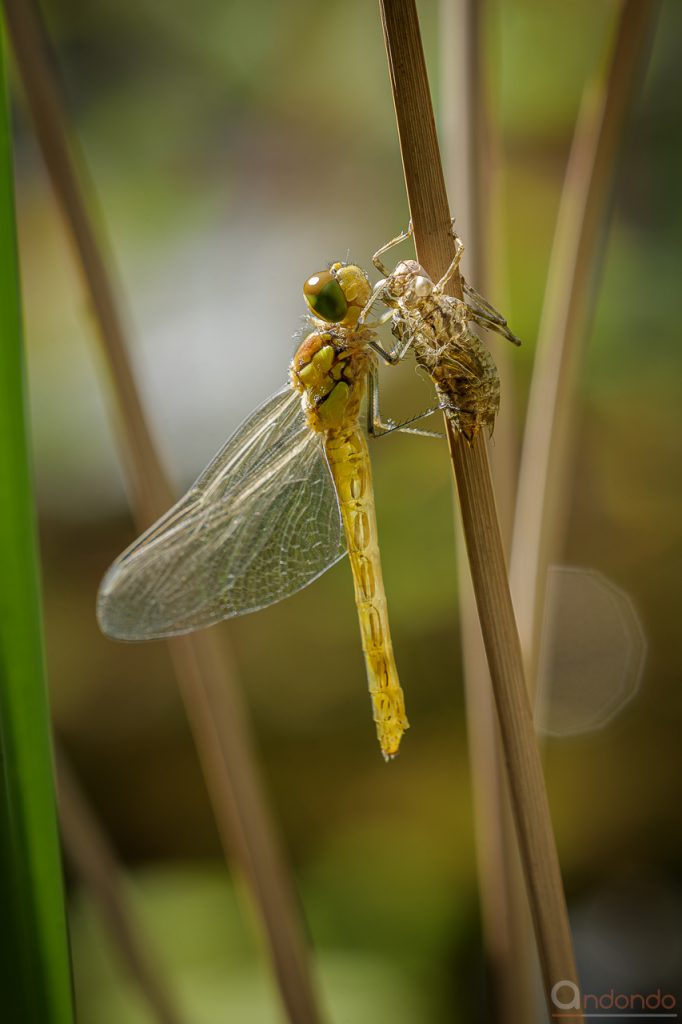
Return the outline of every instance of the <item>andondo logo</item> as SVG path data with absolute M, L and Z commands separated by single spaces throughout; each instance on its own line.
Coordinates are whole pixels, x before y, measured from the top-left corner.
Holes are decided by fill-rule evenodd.
M 583 993 L 573 981 L 565 980 L 555 983 L 551 991 L 552 1004 L 557 1008 L 552 1014 L 552 1019 L 558 1021 L 575 1019 L 580 1016 L 592 1018 L 606 1017 L 611 1018 L 665 1019 L 673 1020 L 678 1018 L 676 997 L 670 993 L 662 993 L 660 988 L 650 994 L 618 992 L 612 989 L 602 993 Z

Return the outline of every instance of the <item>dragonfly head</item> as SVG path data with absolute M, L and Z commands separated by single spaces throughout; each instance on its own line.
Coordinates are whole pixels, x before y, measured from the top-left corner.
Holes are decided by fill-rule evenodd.
M 348 327 L 355 325 L 361 312 L 371 295 L 371 287 L 366 274 L 361 268 L 355 265 L 337 262 L 331 265 L 328 269 L 312 275 L 304 284 L 304 295 L 306 302 L 314 316 L 326 322 Z
M 414 260 L 404 260 L 397 264 L 394 270 L 385 281 L 384 294 L 389 301 L 400 301 L 407 307 L 418 305 L 421 300 L 433 292 L 433 283 L 419 263 Z

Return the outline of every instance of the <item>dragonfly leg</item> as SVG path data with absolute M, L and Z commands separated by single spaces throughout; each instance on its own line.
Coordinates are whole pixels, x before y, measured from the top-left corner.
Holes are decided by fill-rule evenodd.
M 412 427 L 411 424 L 447 407 L 443 404 L 424 411 L 405 421 L 397 423 L 389 419 L 383 422 L 380 411 L 378 374 L 375 366 L 370 372 L 368 384 L 367 433 L 374 438 L 380 437 L 398 431 L 413 434 L 418 436 L 443 438 L 444 434 L 440 432 L 424 430 Z
M 411 219 L 407 228 L 380 248 L 374 255 L 372 259 L 374 266 L 387 278 L 390 272 L 383 263 L 381 259 L 382 255 L 395 246 L 410 238 L 414 232 Z
M 455 254 L 450 264 L 445 273 L 434 287 L 434 294 L 441 294 L 444 290 L 446 286 L 456 272 L 458 268 L 464 252 L 464 244 L 458 236 L 454 232 L 454 220 L 452 232 L 455 243 Z
M 376 341 L 371 341 L 369 345 L 384 361 L 390 365 L 397 365 L 406 355 L 413 342 L 413 335 L 408 333 L 406 336 L 398 340 L 392 349 L 388 351 Z
M 375 320 L 367 323 L 367 319 L 368 315 L 376 303 L 382 300 L 382 294 L 386 283 L 382 280 L 375 285 L 369 299 L 362 310 L 358 318 L 356 325 L 358 329 L 367 326 L 373 329 L 381 326 L 389 321 L 393 314 L 393 309 L 388 309 L 379 317 Z
M 377 437 L 394 430 L 396 426 L 393 420 L 389 420 L 384 422 L 381 417 L 380 406 L 379 383 L 377 367 L 372 365 L 369 373 L 368 380 L 367 425 L 367 430 L 370 436 Z

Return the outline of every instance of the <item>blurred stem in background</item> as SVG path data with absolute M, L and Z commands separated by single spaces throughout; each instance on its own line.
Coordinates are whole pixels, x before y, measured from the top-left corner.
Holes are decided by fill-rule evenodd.
M 568 491 L 573 463 L 577 382 L 593 318 L 619 154 L 649 52 L 659 8 L 658 0 L 623 0 L 602 67 L 585 90 L 568 161 L 552 247 L 528 405 L 520 466 L 510 565 L 510 580 L 532 695 L 536 691 L 538 656 L 549 564 L 561 557 L 570 501 Z
M 225 851 L 240 865 L 258 912 L 283 1003 L 290 1020 L 299 1024 L 315 1024 L 321 1019 L 311 972 L 303 922 L 291 871 L 286 861 L 266 797 L 247 720 L 228 653 L 212 631 L 175 638 L 168 644 Z M 128 354 L 129 347 L 101 231 L 95 229 L 82 161 L 74 158 L 75 145 L 50 57 L 48 39 L 34 0 L 4 0 L 15 55 L 35 130 L 82 274 L 110 375 L 117 411 L 124 462 L 137 526 L 142 530 L 171 505 L 171 491 L 158 458 L 143 411 Z
M 602 64 L 584 90 L 561 194 L 532 373 L 519 470 L 510 557 L 510 582 L 533 707 L 538 697 L 538 663 L 546 596 L 547 576 L 551 561 L 561 561 L 566 529 L 578 402 L 578 380 L 593 318 L 620 151 L 647 58 L 659 7 L 658 0 L 624 0 L 614 20 L 613 36 L 607 43 Z M 532 942 L 527 912 L 521 914 L 516 929 L 516 940 L 527 950 Z M 507 827 L 506 848 L 514 844 L 511 830 Z M 534 966 L 526 957 L 525 972 L 529 986 L 528 968 Z
M 12 165 L 12 142 L 5 68 L 4 27 L 0 21 L 0 726 L 0 904 L 2 911 L 0 954 L 0 1003 L 3 1020 L 25 1024 L 70 1024 L 73 1020 L 72 994 L 62 871 L 58 839 L 44 659 L 35 513 L 28 440 L 20 290 L 16 251 Z
M 81 884 L 86 887 L 106 924 L 108 933 L 114 939 L 115 950 L 122 965 L 134 981 L 155 1019 L 161 1024 L 184 1024 L 184 1019 L 177 1007 L 159 967 L 154 961 L 153 952 L 136 919 L 125 890 L 123 874 L 112 849 L 77 782 L 63 752 L 57 750 L 59 821 L 65 853 Z
M 461 439 L 446 416 L 446 429 L 458 494 L 470 568 L 493 687 L 527 891 L 531 905 L 548 1006 L 552 987 L 558 980 L 578 981 L 558 858 L 524 674 L 521 650 L 513 611 L 485 444 L 480 438 L 469 446 Z M 414 0 L 381 0 L 381 12 L 407 193 L 413 226 L 417 258 L 434 280 L 438 280 L 450 265 L 454 252 L 449 210 L 416 9 Z M 452 276 L 450 293 L 462 299 L 462 282 L 458 272 Z

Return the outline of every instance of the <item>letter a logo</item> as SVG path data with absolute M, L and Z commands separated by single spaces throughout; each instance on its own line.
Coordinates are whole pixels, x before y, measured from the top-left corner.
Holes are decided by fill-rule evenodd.
M 574 982 L 567 980 L 558 981 L 552 988 L 551 993 L 551 998 L 554 1005 L 559 1009 L 580 1009 L 580 991 L 578 987 Z M 568 988 L 571 993 L 571 999 L 567 1002 L 562 1001 L 559 997 L 559 991 L 564 988 Z

